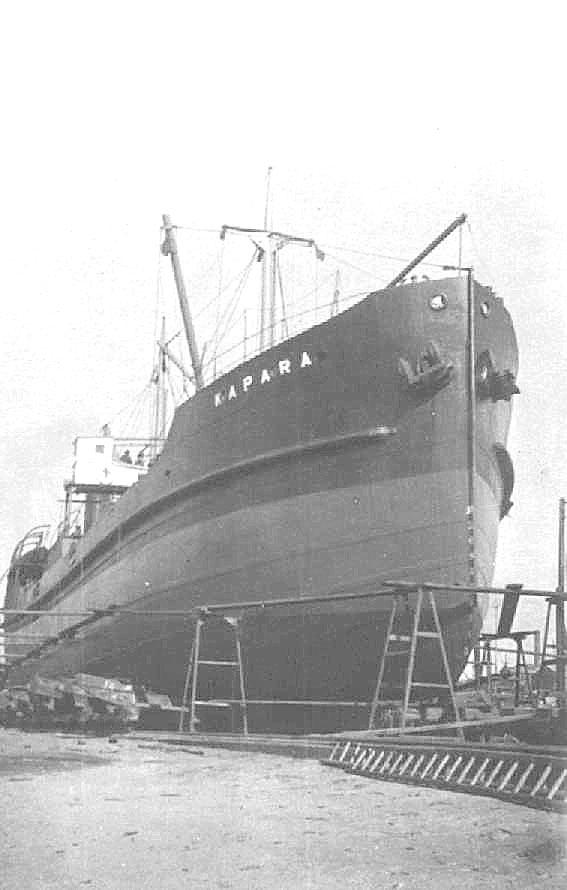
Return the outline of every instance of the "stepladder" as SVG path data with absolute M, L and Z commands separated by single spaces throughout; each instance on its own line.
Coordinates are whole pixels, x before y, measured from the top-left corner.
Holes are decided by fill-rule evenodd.
M 395 675 L 403 677 L 402 686 L 401 716 L 399 728 L 402 732 L 407 726 L 411 703 L 417 697 L 421 702 L 423 695 L 444 697 L 452 708 L 454 721 L 458 721 L 458 709 L 452 677 L 434 592 L 428 588 L 418 587 L 415 592 L 415 606 L 412 615 L 409 605 L 408 592 L 393 592 L 393 600 L 388 622 L 384 648 L 381 656 L 376 686 L 370 709 L 369 730 L 376 728 L 376 717 L 379 710 L 388 702 L 383 695 L 388 664 L 395 666 Z M 416 662 L 419 644 L 423 641 L 437 642 L 442 668 L 442 683 L 416 678 Z M 457 728 L 458 737 L 463 737 L 462 728 Z M 426 614 L 432 618 L 426 621 Z M 423 693 L 417 696 L 418 689 Z
M 242 733 L 248 735 L 248 725 L 247 704 L 239 616 L 213 615 L 203 609 L 198 615 L 186 673 L 178 731 L 184 732 L 186 714 L 189 713 L 189 732 L 193 733 L 197 731 L 200 725 L 200 720 L 197 714 L 197 709 L 214 708 L 232 709 L 235 704 L 240 709 Z M 212 688 L 218 685 L 219 674 L 226 672 L 232 673 L 232 680 L 236 682 L 239 698 L 201 697 L 202 680 L 201 673 L 203 668 L 213 675 Z M 213 624 L 218 631 L 219 622 L 232 640 L 231 652 L 226 651 L 227 646 L 223 647 L 222 656 L 218 651 L 218 644 L 213 656 L 206 656 L 207 636 Z

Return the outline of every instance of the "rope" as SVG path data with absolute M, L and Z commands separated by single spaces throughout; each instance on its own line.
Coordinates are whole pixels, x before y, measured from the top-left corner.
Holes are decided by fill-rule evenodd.
M 492 281 L 496 281 L 498 277 L 493 274 L 493 271 L 490 267 L 486 262 L 480 253 L 470 222 L 467 220 L 466 224 L 470 237 L 473 251 L 480 263 L 484 268 L 489 277 Z
M 326 253 L 330 250 L 339 250 L 364 256 L 406 264 L 410 261 L 407 257 L 405 258 L 366 251 L 345 247 L 338 245 L 323 245 L 322 246 Z M 432 261 L 425 261 L 421 264 L 441 269 L 443 269 L 445 264 L 430 262 Z
M 112 424 L 122 423 L 119 420 L 120 416 L 126 411 L 132 409 L 133 400 L 137 404 L 143 396 L 148 394 L 153 381 L 153 372 L 150 380 L 139 393 L 122 408 L 114 414 L 108 423 L 112 431 Z
M 286 312 L 286 308 L 281 268 L 278 256 L 277 263 L 277 271 L 280 294 L 281 299 L 282 315 L 281 324 L 282 322 L 282 332 L 285 337 L 289 337 L 289 330 Z
M 215 331 L 212 339 L 214 340 L 217 329 L 218 330 L 220 323 L 221 306 L 222 284 L 224 261 L 224 254 L 225 240 L 222 238 L 221 245 L 221 251 L 219 257 L 218 267 L 219 273 L 217 296 L 216 302 L 215 323 Z M 214 375 L 216 378 L 216 347 L 213 351 L 214 355 Z
M 160 335 L 160 317 L 164 315 L 164 301 L 162 271 L 162 261 L 164 258 L 161 249 L 161 230 L 160 228 L 158 246 L 158 255 L 156 285 L 156 296 L 154 320 L 154 344 L 152 361 L 154 367 L 159 359 L 159 350 L 158 343 Z
M 212 234 L 219 235 L 219 228 L 213 229 L 194 227 L 182 225 L 176 225 L 173 227 L 177 230 L 194 232 L 206 234 Z M 163 229 L 163 225 L 159 228 Z
M 388 280 L 388 279 L 376 275 L 375 271 L 370 271 L 347 261 L 330 253 L 327 253 L 327 256 L 332 259 L 339 263 L 347 266 L 371 278 L 375 281 L 384 282 Z
M 327 282 L 333 277 L 334 273 L 329 273 L 322 281 L 316 284 L 315 288 L 302 293 L 294 302 L 300 302 L 301 304 L 314 293 L 317 289 Z M 324 308 L 325 304 L 318 308 Z M 304 311 L 314 311 L 312 309 Z M 290 316 L 291 319 L 295 316 Z
M 216 302 L 218 298 L 218 295 L 216 295 L 197 312 L 193 315 L 195 320 L 202 316 L 204 312 L 212 307 Z M 239 271 L 223 286 L 221 291 L 221 295 L 227 291 L 240 276 L 245 273 Z M 256 258 L 253 256 L 253 260 Z
M 168 363 L 166 374 L 169 387 L 173 400 L 174 405 L 176 406 L 179 404 L 180 400 L 175 389 L 172 375 Z M 166 416 L 166 424 L 169 428 L 168 420 Z
M 257 256 L 257 250 L 256 248 L 249 262 L 242 273 L 239 281 L 235 290 L 235 294 L 226 314 L 223 319 L 220 319 L 220 323 L 224 322 L 222 334 L 217 325 L 210 340 L 214 343 L 213 350 L 213 355 L 207 364 L 207 368 L 212 363 L 216 363 L 218 348 L 223 338 L 226 334 L 228 325 L 229 325 L 236 310 L 249 275 Z
M 193 280 L 189 279 L 190 290 L 195 290 L 201 283 L 205 279 L 210 276 L 211 273 L 215 266 L 218 266 L 219 262 L 219 254 L 224 248 L 224 244 L 222 244 L 220 250 L 217 254 L 212 262 L 202 274 L 197 278 Z
M 340 298 L 339 303 L 341 306 L 367 296 L 369 292 L 366 288 L 365 290 L 352 293 L 347 296 Z M 286 320 L 286 324 L 302 317 L 313 313 L 313 307 L 312 307 L 287 316 Z M 228 355 L 243 344 L 237 343 L 218 354 L 217 358 L 222 358 Z M 334 305 L 336 308 L 336 300 L 328 303 L 323 304 L 319 307 L 319 311 L 330 310 Z M 254 340 L 257 332 L 253 332 L 247 336 L 248 343 Z M 223 373 L 227 373 L 231 368 L 226 368 Z M 250 358 L 257 353 L 251 353 L 248 357 Z M 235 361 L 235 365 L 239 363 L 240 359 Z

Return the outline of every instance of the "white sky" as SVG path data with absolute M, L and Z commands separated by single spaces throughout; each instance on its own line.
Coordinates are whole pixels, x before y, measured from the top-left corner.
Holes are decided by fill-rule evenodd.
M 527 587 L 555 586 L 557 501 L 567 490 L 564 450 L 567 389 L 563 351 L 567 326 L 563 25 L 559 4 L 540 3 L 531 15 L 513 3 L 397 3 L 395 11 L 379 3 L 175 3 L 55 3 L 5 4 L 0 17 L 0 74 L 2 106 L 0 242 L 3 246 L 0 398 L 4 407 L 0 444 L 0 566 L 6 567 L 14 543 L 30 526 L 53 518 L 53 506 L 70 465 L 73 436 L 93 432 L 144 387 L 151 367 L 161 213 L 169 212 L 175 222 L 206 228 L 261 224 L 266 167 L 274 166 L 274 219 L 278 228 L 327 242 L 411 257 L 461 211 L 468 211 L 477 250 L 469 255 L 482 281 L 494 285 L 514 316 L 520 347 L 520 388 L 510 446 L 518 478 L 512 515 L 503 522 L 496 582 L 523 581 Z

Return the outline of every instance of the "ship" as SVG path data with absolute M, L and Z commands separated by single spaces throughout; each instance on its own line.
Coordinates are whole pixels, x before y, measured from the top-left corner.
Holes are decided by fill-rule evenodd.
M 262 295 L 262 336 L 256 352 L 210 380 L 204 380 L 171 221 L 164 216 L 164 253 L 171 256 L 192 363 L 193 393 L 177 409 L 165 441 L 117 441 L 109 432 L 76 440 L 72 479 L 65 486 L 65 519 L 55 543 L 48 545 L 44 527 L 33 528 L 15 547 L 8 574 L 4 627 L 9 658 L 5 683 L 26 683 L 34 675 L 65 677 L 80 672 L 128 679 L 181 701 L 198 613 L 209 606 L 278 603 L 275 608 L 243 607 L 241 621 L 243 670 L 248 700 L 267 703 L 262 726 L 288 727 L 299 706 L 304 729 L 364 726 L 367 712 L 355 705 L 371 701 L 385 639 L 391 600 L 371 596 L 386 580 L 435 582 L 450 585 L 491 585 L 500 522 L 510 509 L 515 472 L 506 447 L 518 366 L 518 350 L 512 322 L 501 298 L 476 280 L 471 269 L 450 268 L 439 278 L 408 276 L 466 217 L 459 217 L 385 288 L 370 292 L 346 310 L 334 305 L 329 317 L 292 336 L 274 339 L 274 305 Z M 436 598 L 451 673 L 456 681 L 480 635 L 486 597 L 439 591 Z M 435 647 L 424 645 L 415 665 L 423 691 L 443 682 L 441 656 Z M 230 636 L 221 617 L 210 639 L 219 659 Z M 290 237 L 265 230 L 237 229 L 269 245 Z M 206 684 L 209 697 L 229 694 L 212 670 Z M 391 664 L 388 679 L 391 691 L 402 684 L 401 669 Z M 82 505 L 80 524 L 74 527 L 70 511 L 78 499 Z M 325 708 L 335 700 L 353 707 Z M 301 711 L 302 701 L 320 704 Z M 316 249 L 314 241 L 295 239 Z

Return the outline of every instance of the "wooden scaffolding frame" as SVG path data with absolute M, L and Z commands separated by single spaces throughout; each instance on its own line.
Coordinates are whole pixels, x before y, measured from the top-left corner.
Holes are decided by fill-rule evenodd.
M 213 615 L 205 609 L 199 612 L 196 622 L 195 631 L 186 674 L 179 723 L 179 733 L 184 731 L 185 716 L 188 709 L 190 714 L 189 723 L 189 732 L 193 733 L 197 731 L 197 721 L 196 711 L 197 707 L 230 707 L 235 703 L 231 700 L 207 699 L 198 699 L 199 670 L 202 665 L 217 668 L 226 668 L 238 672 L 240 699 L 237 703 L 241 710 L 243 735 L 248 735 L 247 703 L 242 656 L 242 649 L 240 635 L 240 616 L 222 616 L 222 621 L 232 629 L 235 657 L 230 660 L 208 659 L 201 657 L 201 650 L 203 642 L 203 634 Z M 189 694 L 190 698 L 189 709 L 187 705 Z
M 387 659 L 408 657 L 402 706 L 400 730 L 406 729 L 413 688 L 421 688 L 447 690 L 454 713 L 455 723 L 459 721 L 458 708 L 438 611 L 433 590 L 429 588 L 425 589 L 421 586 L 416 589 L 416 605 L 410 634 L 400 634 L 394 632 L 396 620 L 403 610 L 407 609 L 408 591 L 393 590 L 393 601 L 389 618 L 385 644 L 381 659 L 376 686 L 370 710 L 369 723 L 369 730 L 375 729 L 376 714 L 382 702 L 381 693 L 383 689 Z M 419 682 L 414 680 L 415 663 L 418 643 L 422 639 L 438 640 L 446 682 L 442 683 Z M 427 596 L 435 627 L 434 631 L 421 629 L 422 610 L 425 593 Z M 396 643 L 409 644 L 409 648 L 400 649 L 391 645 Z M 461 727 L 456 727 L 457 734 L 462 738 L 464 733 Z
M 223 614 L 221 608 L 215 607 L 214 612 L 203 607 L 198 614 L 185 679 L 178 730 L 183 733 L 185 726 L 185 716 L 189 711 L 189 732 L 196 733 L 198 724 L 197 707 L 231 707 L 235 704 L 241 708 L 243 734 L 248 736 L 248 708 L 240 632 L 242 613 L 230 616 Z M 420 687 L 430 689 L 447 690 L 456 722 L 458 722 L 458 708 L 434 592 L 430 588 L 416 587 L 416 602 L 410 635 L 394 633 L 395 623 L 402 609 L 406 609 L 409 590 L 394 588 L 389 594 L 393 599 L 389 617 L 385 646 L 380 661 L 377 683 L 372 701 L 365 704 L 370 708 L 369 729 L 374 729 L 377 711 L 383 701 L 381 697 L 387 658 L 408 656 L 403 698 L 400 730 L 406 729 L 413 689 Z M 238 670 L 240 699 L 209 699 L 199 698 L 199 672 L 201 666 Z M 438 640 L 446 683 L 421 682 L 414 680 L 415 665 L 418 643 L 422 639 Z M 235 655 L 231 660 L 202 658 L 203 635 L 208 623 L 213 618 L 220 619 L 232 629 Z M 333 701 L 321 702 L 299 701 L 293 702 L 273 700 L 253 702 L 259 704 L 327 705 L 336 707 L 359 705 L 363 703 Z M 427 596 L 435 630 L 425 630 L 421 628 L 424 600 Z M 402 643 L 407 648 L 401 649 L 392 647 L 393 643 Z M 457 727 L 457 734 L 462 737 L 462 728 Z

